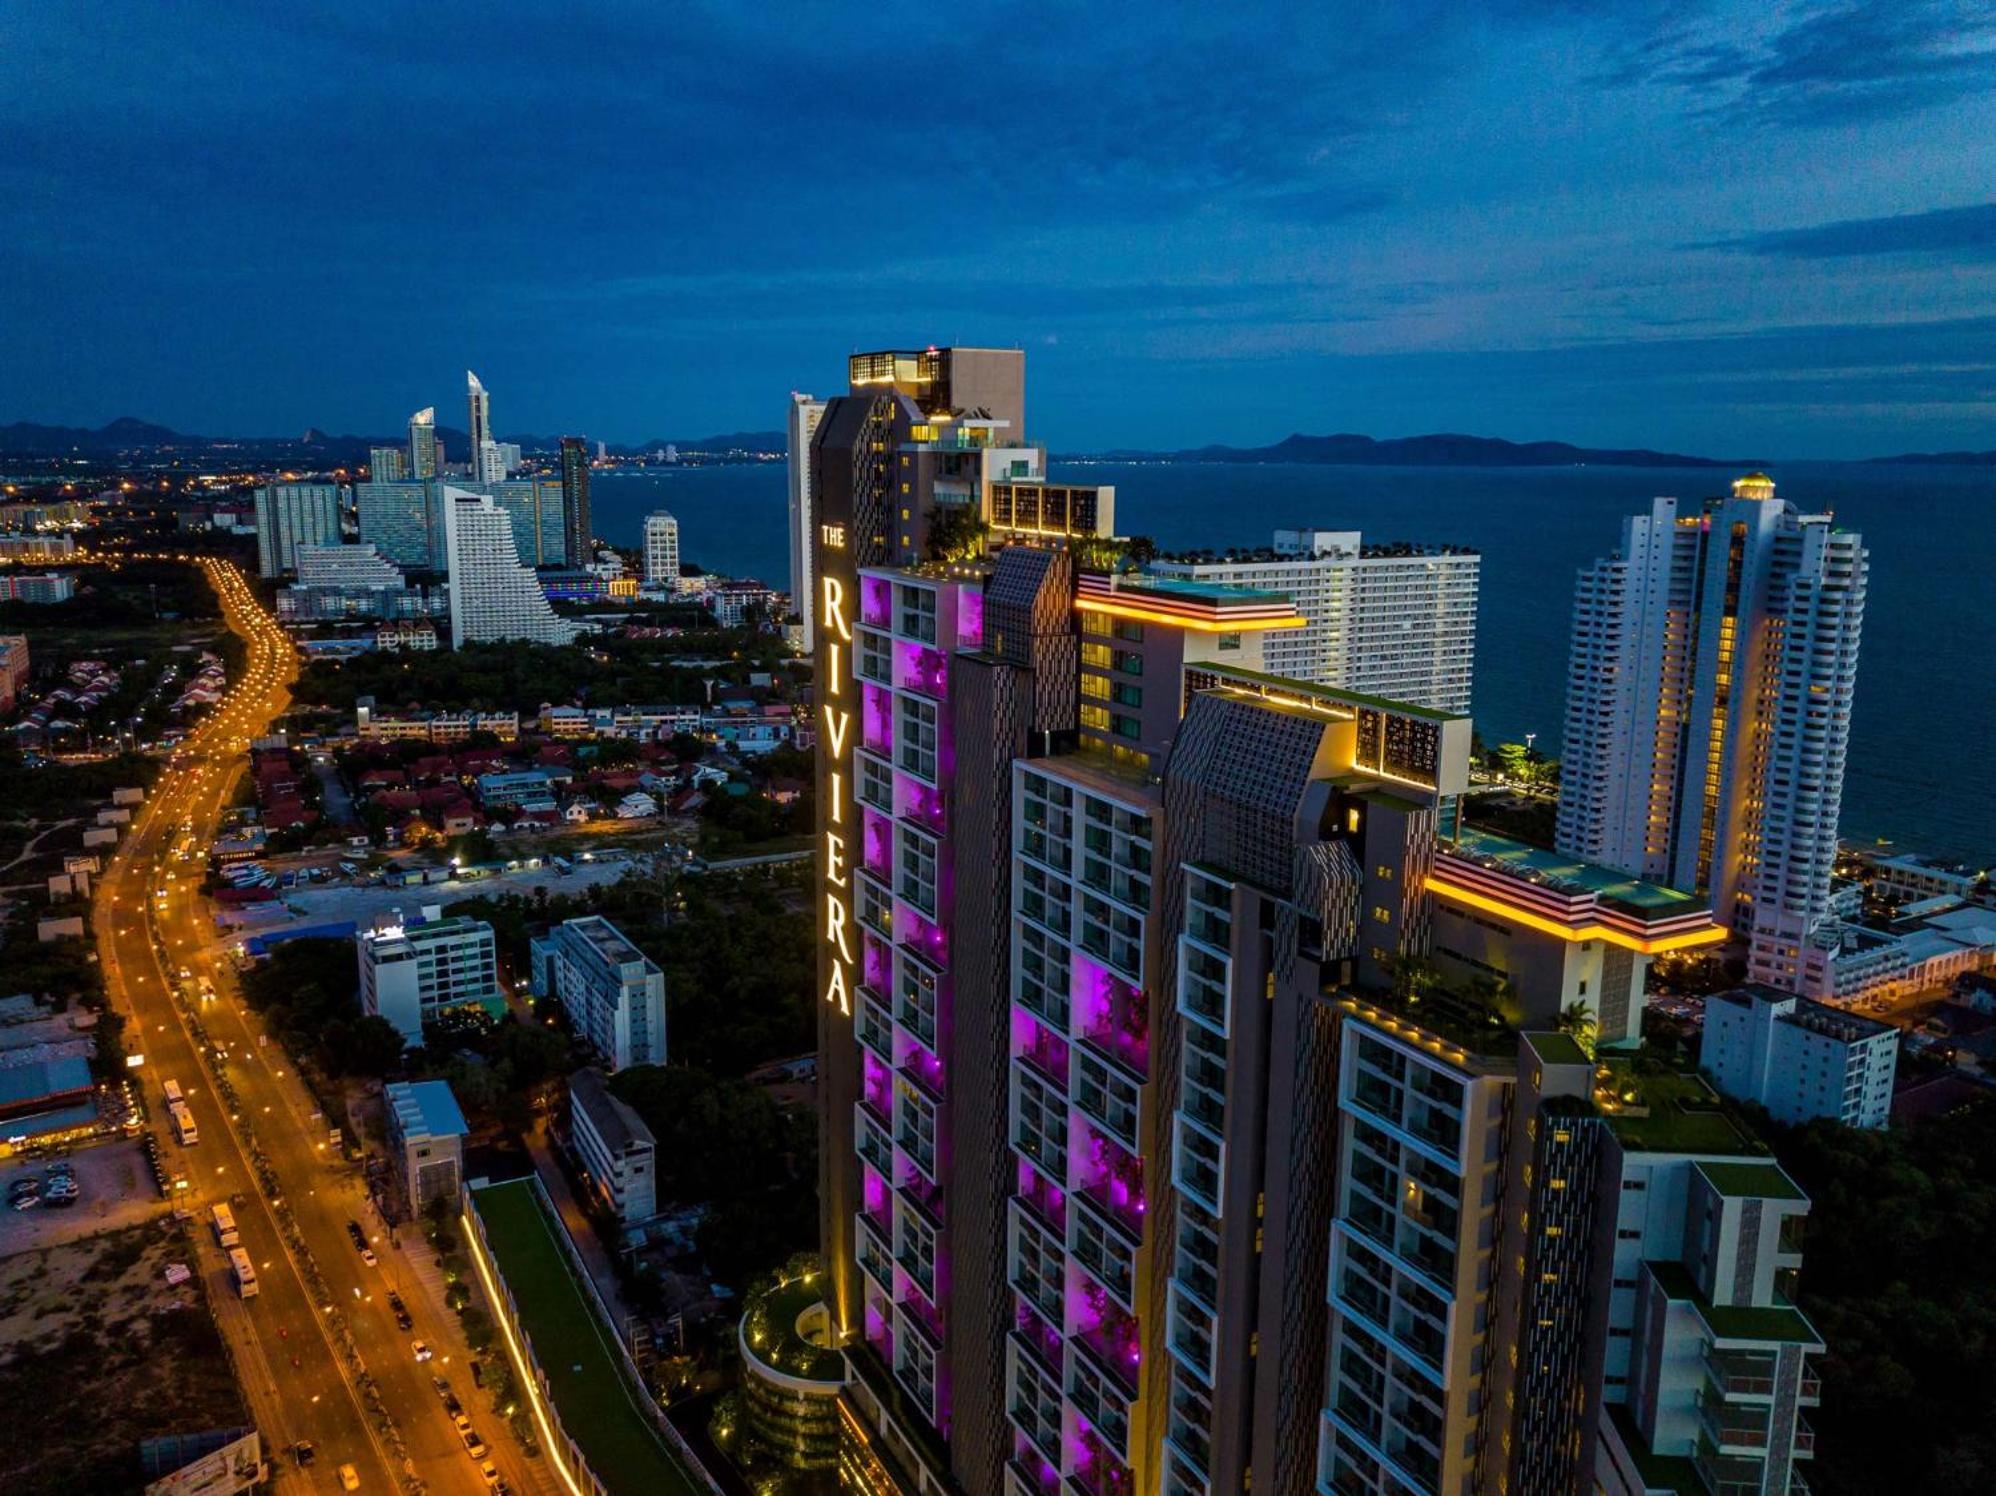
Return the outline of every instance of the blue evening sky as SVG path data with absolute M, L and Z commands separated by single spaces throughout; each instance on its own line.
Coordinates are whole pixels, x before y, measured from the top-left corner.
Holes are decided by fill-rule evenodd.
M 1838 456 L 1996 442 L 1996 10 L 1975 0 L 1629 5 L 1541 0 L 1297 4 L 924 4 L 430 3 L 411 5 L 23 0 L 0 9 L 0 419 L 95 424 L 128 413 L 203 433 L 392 432 L 421 404 L 461 426 L 465 367 L 485 378 L 502 433 L 579 431 L 617 441 L 778 426 L 787 390 L 836 388 L 849 349 L 946 341 L 1025 346 L 1035 434 L 1062 449 L 1270 441 L 1294 430 L 1399 435 L 1438 430 L 1734 454 Z

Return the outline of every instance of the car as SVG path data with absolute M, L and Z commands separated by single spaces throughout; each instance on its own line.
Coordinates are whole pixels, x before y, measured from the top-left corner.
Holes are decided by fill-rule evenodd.
M 488 1488 L 497 1489 L 502 1482 L 498 1471 L 493 1463 L 488 1460 L 481 1463 L 479 1468 L 481 1476 Z
M 413 1320 L 404 1302 L 398 1293 L 391 1291 L 387 1297 L 387 1302 L 399 1328 L 405 1332 L 413 1327 Z
M 481 1459 L 486 1456 L 489 1451 L 481 1437 L 474 1431 L 466 1430 L 461 1433 L 468 1452 L 475 1459 Z
M 342 1488 L 347 1491 L 354 1491 L 359 1489 L 360 1483 L 359 1476 L 355 1466 L 351 1463 L 343 1463 L 338 1470 L 339 1477 Z
M 300 1469 L 312 1464 L 316 1457 L 315 1445 L 309 1440 L 298 1440 L 292 1447 L 293 1460 Z
M 444 1394 L 444 1405 L 446 1410 L 454 1419 L 462 1415 L 462 1404 L 453 1392 Z
M 11 1198 L 9 1202 L 13 1209 L 20 1211 L 38 1207 L 42 1202 L 40 1193 L 38 1191 Z
M 460 1411 L 452 1414 L 454 1426 L 461 1436 L 469 1436 L 472 1431 L 472 1426 L 468 1417 Z
M 432 1385 L 440 1397 L 447 1399 L 450 1395 L 450 1385 L 446 1377 L 438 1375 L 432 1375 Z
M 41 1181 L 31 1176 L 24 1176 L 17 1179 L 10 1184 L 8 1192 L 10 1201 L 24 1194 L 37 1193 L 43 1188 Z
M 411 1344 L 413 1354 L 416 1361 L 422 1363 L 430 1361 L 434 1353 L 424 1340 L 416 1339 Z
M 363 1263 L 371 1268 L 378 1267 L 378 1258 L 371 1248 L 363 1247 L 360 1252 L 360 1256 Z
M 357 1221 L 349 1220 L 346 1225 L 349 1236 L 357 1248 L 365 1248 L 367 1244 L 367 1238 L 363 1229 Z

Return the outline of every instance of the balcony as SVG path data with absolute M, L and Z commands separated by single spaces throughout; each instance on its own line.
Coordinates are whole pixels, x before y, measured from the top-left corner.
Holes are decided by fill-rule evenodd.
M 1137 1396 L 1141 1356 L 1138 1332 L 1134 1321 L 1115 1312 L 1105 1301 L 1104 1317 L 1100 1323 L 1073 1334 L 1072 1341 L 1103 1379 L 1120 1391 L 1127 1400 Z
M 1123 1396 L 1115 1382 L 1105 1377 L 1106 1369 L 1098 1365 L 1099 1359 L 1083 1342 L 1078 1342 L 1076 1367 L 1089 1367 L 1091 1375 L 1071 1377 L 1067 1398 L 1086 1425 L 1090 1425 L 1119 1460 L 1128 1460 L 1130 1453 L 1129 1400 Z
M 1767 1410 L 1761 1409 L 1757 1417 L 1751 1412 L 1732 1411 L 1722 1400 L 1706 1400 L 1701 1402 L 1699 1411 L 1701 1427 L 1720 1453 L 1753 1455 L 1764 1452 L 1769 1442 Z
M 1816 1452 L 1816 1432 L 1810 1424 L 1798 1416 L 1792 1444 L 1792 1454 L 1798 1458 L 1813 1458 Z
M 1072 1473 L 1067 1478 L 1067 1486 L 1079 1496 L 1134 1496 L 1134 1483 L 1129 1470 L 1092 1431 L 1085 1431 L 1081 1437 L 1081 1450 Z
M 1149 1040 L 1149 1004 L 1142 991 L 1118 979 L 1091 962 L 1085 962 L 1078 973 L 1077 1000 L 1081 1037 L 1098 1051 L 1127 1070 L 1140 1082 L 1148 1078 Z
M 1058 1382 L 1060 1368 L 1064 1360 L 1061 1336 L 1057 1330 L 1028 1306 L 1020 1303 L 1015 1309 L 1015 1335 L 1022 1348 L 1036 1360 L 1050 1381 Z
M 892 1254 L 871 1217 L 863 1213 L 856 1217 L 857 1258 L 862 1269 L 883 1291 L 891 1295 L 893 1288 Z
M 1087 1177 L 1080 1187 L 1080 1193 L 1103 1211 L 1116 1226 L 1133 1239 L 1142 1240 L 1146 1208 L 1141 1159 L 1089 1128 L 1083 1128 L 1087 1135 Z
M 928 1296 L 928 1288 L 908 1270 L 903 1262 L 904 1272 L 898 1302 L 904 1322 L 922 1331 L 936 1350 L 940 1351 L 944 1340 L 943 1319 L 940 1311 Z
M 1804 1406 L 1820 1406 L 1822 1385 L 1820 1375 L 1805 1369 L 1800 1381 L 1798 1402 Z
M 1708 1347 L 1704 1356 L 1704 1364 L 1711 1387 L 1718 1397 L 1730 1401 L 1771 1398 L 1775 1388 L 1774 1376 L 1775 1364 L 1772 1357 L 1716 1350 Z
M 938 1056 L 912 1040 L 904 1043 L 905 1053 L 898 1068 L 900 1073 L 919 1087 L 932 1099 L 939 1101 L 944 1097 L 944 1067 Z
M 1066 1043 L 1055 1036 L 1049 1028 L 1029 1018 L 1022 1024 L 1014 1018 L 1014 1040 L 1020 1060 L 1064 1096 L 1067 1092 L 1069 1083 L 1069 1051 Z
M 1761 1496 L 1765 1462 L 1758 1459 L 1727 1457 L 1715 1450 L 1702 1439 L 1692 1456 L 1693 1466 L 1705 1483 L 1710 1496 Z
M 1065 1239 L 1067 1215 L 1066 1196 L 1063 1190 L 1029 1164 L 1021 1161 L 1015 1200 L 1056 1237 Z

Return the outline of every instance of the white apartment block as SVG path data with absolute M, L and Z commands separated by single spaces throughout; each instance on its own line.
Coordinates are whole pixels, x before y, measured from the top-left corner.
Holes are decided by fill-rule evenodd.
M 585 916 L 556 926 L 532 944 L 531 975 L 533 994 L 561 1001 L 578 1033 L 594 1046 L 612 1072 L 637 1064 L 664 1065 L 667 1052 L 664 978 L 661 969 L 602 916 Z
M 260 576 L 271 579 L 296 569 L 299 548 L 309 546 L 338 546 L 341 538 L 342 489 L 338 484 L 269 482 L 256 489 L 254 501 Z
M 1878 1128 L 1888 1124 L 1899 1044 L 1899 1030 L 1894 1026 L 1807 999 L 1762 988 L 1748 988 L 1714 996 L 1706 1002 L 1700 1067 L 1722 1094 L 1763 1106 L 1776 1121 L 1793 1125 L 1824 1117 L 1853 1127 Z
M 374 544 L 300 544 L 296 551 L 297 585 L 302 588 L 319 587 L 366 589 L 402 589 L 407 583 L 402 570 L 382 556 Z
M 1916 854 L 1872 858 L 1872 891 L 1877 898 L 1899 902 L 1944 896 L 1965 898 L 1978 889 L 1987 874 L 1981 870 L 1939 863 Z
M 1455 714 L 1467 714 L 1472 694 L 1480 555 L 1462 548 L 1363 544 L 1359 531 L 1277 530 L 1271 549 L 1231 557 L 1206 555 L 1156 560 L 1147 569 L 1155 574 L 1251 588 L 1288 596 L 1307 620 L 1306 628 L 1271 634 L 1265 642 L 1266 668 L 1270 673 Z
M 623 1225 L 635 1225 L 657 1215 L 655 1139 L 639 1114 L 609 1091 L 603 1072 L 587 1068 L 569 1077 L 569 1143 L 603 1202 Z
M 813 648 L 814 586 L 812 570 L 814 511 L 811 488 L 811 442 L 825 411 L 825 403 L 806 394 L 792 391 L 786 426 L 788 475 L 789 588 L 794 607 L 802 620 L 802 649 L 807 653 Z
M 1710 897 L 1715 916 L 1747 940 L 1750 978 L 1792 991 L 1827 994 L 1837 937 L 1830 888 L 1868 567 L 1862 538 L 1775 499 L 1773 482 L 1756 473 L 1734 483 L 1732 497 L 1692 507 L 1659 497 L 1648 515 L 1625 520 L 1621 550 L 1581 571 L 1575 595 L 1557 841 L 1559 851 Z
M 644 523 L 643 541 L 645 582 L 672 588 L 680 578 L 680 542 L 678 521 L 669 511 L 660 510 L 648 515 Z
M 439 918 L 440 910 L 426 907 L 423 922 L 405 925 L 397 919 L 356 935 L 359 989 L 363 1012 L 388 1020 L 411 1046 L 422 1043 L 424 1025 L 448 1009 L 476 1005 L 502 1015 L 505 1003 L 498 984 L 495 940 L 491 926 L 464 917 Z
M 583 629 L 555 613 L 533 571 L 520 561 L 512 517 L 490 497 L 447 486 L 444 491 L 445 548 L 451 593 L 451 627 L 453 648 L 472 642 L 518 640 L 557 645 L 571 643 Z

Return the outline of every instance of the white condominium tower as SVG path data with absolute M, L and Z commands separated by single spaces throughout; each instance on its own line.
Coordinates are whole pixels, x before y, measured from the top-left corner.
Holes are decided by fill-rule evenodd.
M 644 565 L 646 582 L 671 588 L 677 585 L 680 575 L 680 550 L 678 521 L 669 511 L 659 510 L 647 516 L 644 527 Z
M 812 572 L 814 509 L 811 478 L 811 442 L 825 411 L 825 402 L 804 393 L 792 391 L 787 423 L 788 507 L 790 550 L 789 586 L 792 600 L 803 626 L 803 648 L 808 653 L 813 647 L 814 590 Z
M 409 442 L 406 478 L 412 480 L 428 480 L 438 476 L 440 458 L 434 407 L 427 407 L 411 415 L 409 423 Z M 374 482 L 389 481 L 380 473 L 371 473 Z
M 489 394 L 475 373 L 467 371 L 469 456 L 472 478 L 477 481 L 497 481 L 505 476 L 503 472 L 494 472 L 487 469 L 492 456 L 487 450 L 493 441 L 490 424 Z
M 1265 645 L 1268 672 L 1454 714 L 1468 713 L 1472 692 L 1480 554 L 1460 547 L 1405 544 L 1363 545 L 1358 531 L 1278 530 L 1270 549 L 1241 553 L 1205 553 L 1161 559 L 1148 566 L 1155 574 L 1258 589 L 1288 596 L 1308 621 L 1305 628 L 1271 636 Z
M 520 640 L 550 644 L 570 644 L 581 629 L 555 614 L 532 570 L 520 562 L 512 517 L 490 497 L 447 486 L 444 491 L 445 548 L 451 593 L 452 644 L 455 649 L 468 642 Z
M 1869 561 L 1860 535 L 1835 529 L 1828 514 L 1806 515 L 1774 497 L 1773 482 L 1758 472 L 1734 482 L 1731 497 L 1694 507 L 1658 497 L 1649 515 L 1626 519 L 1620 551 L 1581 570 L 1575 597 L 1557 834 L 1558 850 L 1709 896 L 1715 915 L 1748 941 L 1751 979 L 1807 995 L 1827 995 L 1836 937 L 1829 895 Z

